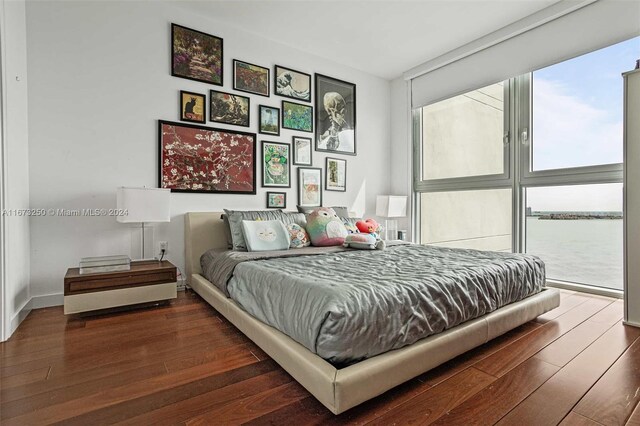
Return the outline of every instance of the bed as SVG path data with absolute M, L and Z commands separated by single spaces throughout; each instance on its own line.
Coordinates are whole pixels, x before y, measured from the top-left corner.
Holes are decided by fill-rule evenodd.
M 502 334 L 558 306 L 559 294 L 553 289 L 529 288 L 526 294 L 515 294 L 521 285 L 503 286 L 507 289 L 475 304 L 462 303 L 460 312 L 475 310 L 464 315 L 456 314 L 450 324 L 417 322 L 417 329 L 432 327 L 427 338 L 416 338 L 416 333 L 408 329 L 401 334 L 409 340 L 401 341 L 395 339 L 370 348 L 354 343 L 355 351 L 341 358 L 335 340 L 324 347 L 317 342 L 319 334 L 297 333 L 271 314 L 283 306 L 278 298 L 272 298 L 273 306 L 265 312 L 261 312 L 259 300 L 269 294 L 280 294 L 284 289 L 277 286 L 283 276 L 265 274 L 264 266 L 273 268 L 274 263 L 285 269 L 285 273 L 295 278 L 300 275 L 297 257 L 271 260 L 253 259 L 232 265 L 229 277 L 233 276 L 233 269 L 238 268 L 237 276 L 229 281 L 230 289 L 206 279 L 200 260 L 203 255 L 217 249 L 224 250 L 227 244 L 224 225 L 219 212 L 202 213 L 186 213 L 185 218 L 186 272 L 188 285 L 268 354 L 334 414 L 339 414 Z M 400 259 L 419 252 L 429 255 L 427 248 L 399 246 L 389 248 L 387 253 L 370 254 L 372 260 L 376 256 L 384 262 L 390 255 Z M 347 258 L 366 259 L 367 253 L 338 252 L 334 255 L 307 255 L 306 263 L 319 258 L 325 264 L 332 261 L 343 262 Z M 539 265 L 532 265 L 513 275 L 515 279 L 533 280 L 514 276 L 538 272 Z M 367 285 L 349 289 L 347 296 L 341 293 L 336 296 L 347 300 L 354 291 L 367 292 Z M 326 318 L 319 322 L 309 315 L 309 324 L 305 323 L 303 329 L 312 329 L 313 320 L 322 325 L 327 323 Z M 247 289 L 260 288 L 268 292 L 261 294 L 248 294 Z M 497 259 L 492 257 L 485 262 L 495 262 L 496 267 L 501 266 Z M 472 287 L 482 287 L 482 282 L 474 283 Z M 496 308 L 497 299 L 505 306 Z M 304 313 L 296 320 L 302 323 Z M 505 259 L 520 259 L 506 255 Z M 232 292 L 236 300 L 229 297 Z M 379 318 L 389 314 L 383 312 Z M 326 293 L 319 300 L 326 299 Z

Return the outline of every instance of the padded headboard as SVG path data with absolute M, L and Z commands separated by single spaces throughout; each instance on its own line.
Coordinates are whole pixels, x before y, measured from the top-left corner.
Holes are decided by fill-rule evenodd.
M 186 279 L 188 286 L 191 282 L 191 276 L 194 274 L 202 274 L 202 269 L 200 263 L 200 258 L 203 253 L 212 248 L 227 248 L 227 243 L 223 221 L 221 218 L 222 212 L 189 212 L 185 214 L 185 251 Z

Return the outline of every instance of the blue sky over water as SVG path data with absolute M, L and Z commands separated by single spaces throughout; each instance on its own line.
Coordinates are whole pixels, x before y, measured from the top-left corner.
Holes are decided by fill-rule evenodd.
M 609 47 L 533 72 L 533 144 L 534 170 L 574 167 L 622 162 L 623 90 L 622 73 L 634 69 L 636 59 L 640 59 L 640 36 Z M 535 210 L 564 210 L 568 211 L 621 210 L 621 192 L 617 185 L 597 185 L 589 188 L 567 187 L 552 197 L 553 189 L 534 191 L 539 195 L 530 194 L 527 204 Z

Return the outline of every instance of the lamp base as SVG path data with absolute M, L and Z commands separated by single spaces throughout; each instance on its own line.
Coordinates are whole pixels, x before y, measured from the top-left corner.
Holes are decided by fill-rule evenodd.
M 397 221 L 396 220 L 386 219 L 385 222 L 385 226 L 384 231 L 382 236 L 381 234 L 381 238 L 385 240 L 393 240 L 397 239 L 398 231 Z
M 146 222 L 143 227 L 139 224 L 131 228 L 131 256 L 132 260 L 152 260 L 157 253 L 154 248 L 154 227 L 150 225 Z

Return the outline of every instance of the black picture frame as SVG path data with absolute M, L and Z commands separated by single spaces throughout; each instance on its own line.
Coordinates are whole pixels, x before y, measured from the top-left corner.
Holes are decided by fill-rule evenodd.
M 261 155 L 260 159 L 262 167 L 262 187 L 269 188 L 291 188 L 291 146 L 287 143 L 278 142 L 263 140 L 261 143 Z M 286 158 L 286 174 L 288 178 L 286 184 L 268 182 L 266 175 L 268 171 L 266 155 L 265 150 L 269 145 L 282 147 L 286 148 L 287 155 Z M 275 166 L 281 165 L 282 161 L 278 161 Z
M 245 127 L 250 127 L 251 100 L 249 97 L 216 90 L 210 90 L 209 99 L 209 121 L 219 123 Z M 241 99 L 246 102 L 246 116 L 238 116 L 237 112 L 227 112 L 223 115 L 220 115 L 223 104 L 219 102 L 226 102 L 226 100 L 220 99 L 219 95 L 228 96 L 232 99 Z M 214 108 L 214 93 L 216 100 L 219 100 Z M 230 107 L 227 103 L 226 108 Z M 215 116 L 215 118 L 213 114 L 219 114 Z M 233 103 L 237 101 L 230 101 Z
M 313 143 L 312 138 L 296 136 L 292 136 L 292 143 L 293 155 L 292 164 L 299 166 L 312 166 L 313 162 Z M 309 162 L 303 162 L 297 161 L 298 157 L 297 153 L 298 151 L 298 147 L 297 140 L 303 140 L 309 143 Z
M 172 23 L 171 26 L 171 74 L 172 76 L 219 86 L 223 86 L 224 80 L 224 42 L 222 38 L 217 36 L 183 26 L 178 24 Z M 199 78 L 188 74 L 189 73 L 181 73 L 176 70 L 180 68 L 178 57 L 176 50 L 176 29 L 192 32 L 198 34 L 202 37 L 213 39 L 220 42 L 220 53 L 219 70 L 216 74 L 220 81 L 216 81 L 212 79 Z
M 356 84 L 348 82 L 324 75 L 320 74 L 315 74 L 315 90 L 316 94 L 315 103 L 316 108 L 315 123 L 315 151 L 328 152 L 333 154 L 348 155 L 357 155 L 356 130 Z M 344 102 L 344 120 L 345 124 L 340 127 L 334 123 L 325 108 L 325 94 L 336 93 Z M 333 148 L 336 143 L 341 144 L 347 143 L 345 149 Z M 345 134 L 342 140 L 338 140 L 337 134 Z
M 213 128 L 200 125 L 182 123 L 163 120 L 158 120 L 158 162 L 159 160 L 158 185 L 159 188 L 169 188 L 171 192 L 188 193 L 214 193 L 255 195 L 257 192 L 256 155 L 257 147 L 257 134 L 229 129 Z M 173 166 L 165 164 L 164 149 L 163 126 L 173 126 L 188 129 L 194 129 L 212 132 L 219 132 L 236 136 L 242 136 L 252 138 L 252 146 L 250 154 L 250 159 L 252 164 L 250 167 L 236 168 L 244 171 L 248 170 L 252 171 L 252 177 L 249 190 L 211 190 L 174 188 L 163 183 L 163 174 L 164 168 L 170 169 Z M 204 164 L 205 160 L 200 156 L 189 155 L 190 159 L 196 162 L 191 165 L 197 167 Z M 176 153 L 182 152 L 184 150 L 174 147 L 170 149 Z M 197 140 L 193 145 L 202 144 L 202 140 Z M 185 139 L 179 138 L 184 143 L 186 143 Z
M 347 163 L 346 159 L 342 159 L 330 157 L 326 157 L 325 164 L 325 190 L 329 191 L 340 192 L 346 192 L 347 180 Z M 339 186 L 330 186 L 330 162 L 343 163 L 344 171 L 344 185 L 341 190 Z
M 283 100 L 281 104 L 281 112 L 282 128 L 292 130 L 305 132 L 309 133 L 313 133 L 314 125 L 314 121 L 313 106 L 290 101 Z M 309 115 L 309 127 L 300 127 L 296 125 L 291 124 L 287 125 L 287 121 L 288 110 L 292 110 L 292 106 L 297 109 L 301 107 L 302 110 L 306 111 L 304 115 Z M 300 117 L 295 119 L 295 123 L 300 123 L 300 119 L 306 120 L 306 117 Z M 290 105 L 289 107 L 286 105 Z
M 278 96 L 284 97 L 296 100 L 310 103 L 312 99 L 312 75 L 287 67 L 279 65 L 274 65 L 274 76 L 273 83 L 274 81 L 273 93 Z M 280 72 L 288 72 L 295 74 L 292 76 L 294 80 L 299 77 L 308 78 L 308 87 L 306 96 L 302 96 L 302 94 L 292 86 L 291 81 L 284 81 L 286 80 L 279 81 Z M 293 93 L 295 94 L 285 94 L 285 92 Z M 287 90 L 286 85 L 291 88 Z
M 258 122 L 258 133 L 266 135 L 276 136 L 280 136 L 280 116 L 281 112 L 280 108 L 263 105 L 259 105 Z M 269 110 L 273 110 L 277 111 L 277 117 L 275 121 L 276 130 L 272 132 L 263 130 L 263 113 L 267 113 L 265 112 Z
M 322 168 L 306 167 L 298 167 L 297 191 L 298 195 L 298 205 L 302 207 L 322 207 L 322 200 L 323 196 L 322 191 L 323 184 L 322 177 Z M 312 171 L 318 173 L 317 184 L 319 195 L 319 203 L 315 204 L 307 204 L 303 203 L 303 193 L 302 191 L 304 182 L 303 175 L 306 172 L 310 172 Z
M 179 95 L 179 117 L 180 121 L 203 124 L 206 124 L 206 95 L 187 91 L 180 90 Z M 192 110 L 187 112 L 188 107 L 184 104 L 185 96 L 193 98 L 190 100 L 192 101 L 194 97 L 200 98 L 202 101 L 202 121 L 192 117 L 195 113 L 193 111 L 193 106 L 191 106 Z M 192 114 L 191 119 L 187 114 Z M 188 105 L 191 102 L 187 102 Z
M 244 61 L 236 59 L 233 59 L 233 64 L 232 68 L 233 72 L 233 88 L 234 90 L 266 97 L 270 97 L 270 70 L 269 68 L 254 64 Z M 263 92 L 252 90 L 245 85 L 244 86 L 238 85 L 238 64 L 243 64 L 260 69 L 266 71 L 266 74 L 264 84 L 265 91 Z
M 285 192 L 267 192 L 266 195 L 266 208 L 269 209 L 286 209 L 287 201 L 287 193 Z M 273 195 L 282 195 L 284 198 L 284 202 L 282 206 L 275 206 L 270 204 L 270 196 L 272 196 Z

